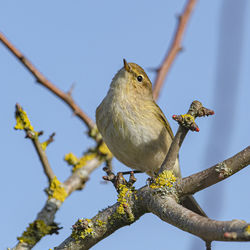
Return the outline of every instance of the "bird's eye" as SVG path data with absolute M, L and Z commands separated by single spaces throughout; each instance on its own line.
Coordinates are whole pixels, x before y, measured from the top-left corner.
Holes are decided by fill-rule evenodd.
M 138 81 L 141 82 L 142 82 L 143 78 L 140 74 L 137 78 Z

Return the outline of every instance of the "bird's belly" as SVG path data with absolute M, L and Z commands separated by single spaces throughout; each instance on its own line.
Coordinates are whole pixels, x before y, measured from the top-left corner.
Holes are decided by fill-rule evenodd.
M 104 99 L 103 103 L 97 108 L 97 126 L 105 142 L 110 150 L 116 158 L 130 168 L 146 172 L 152 176 L 157 173 L 167 153 L 172 142 L 172 138 L 165 125 L 161 122 L 153 115 L 145 111 L 143 116 L 139 109 L 125 107 L 109 102 L 109 99 Z M 179 176 L 179 169 L 178 158 L 174 173 Z
M 139 170 L 145 172 L 157 172 L 161 165 L 166 155 L 169 148 L 169 140 L 171 140 L 170 136 L 166 133 L 166 129 L 163 127 L 158 130 L 152 129 L 152 126 L 144 128 L 147 124 L 130 123 L 128 124 L 124 123 L 114 127 L 112 121 L 108 126 L 104 135 L 104 140 L 109 148 L 116 158 L 129 167 L 133 169 Z

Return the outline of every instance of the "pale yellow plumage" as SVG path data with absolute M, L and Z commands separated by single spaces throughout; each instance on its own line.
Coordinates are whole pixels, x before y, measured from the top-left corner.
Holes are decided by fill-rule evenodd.
M 162 111 L 154 101 L 152 93 L 152 84 L 144 71 L 141 67 L 134 63 L 127 63 L 124 60 L 124 67 L 116 74 L 111 83 L 109 91 L 104 99 L 97 109 L 96 114 L 96 120 L 97 126 L 105 142 L 115 157 L 130 168 L 146 172 L 152 176 L 157 173 L 169 149 L 173 138 L 173 134 L 168 122 Z M 174 171 L 177 176 L 180 176 L 178 159 L 175 165 Z

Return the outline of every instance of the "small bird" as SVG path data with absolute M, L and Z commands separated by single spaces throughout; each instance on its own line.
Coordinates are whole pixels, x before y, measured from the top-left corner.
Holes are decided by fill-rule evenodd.
M 96 121 L 97 127 L 102 136 L 104 141 L 114 156 L 120 161 L 130 168 L 144 172 L 153 177 L 157 174 L 167 154 L 173 139 L 173 133 L 169 124 L 165 116 L 153 99 L 152 84 L 144 70 L 138 65 L 134 63 L 127 63 L 124 58 L 124 67 L 120 69 L 111 82 L 109 90 L 106 96 L 96 110 Z M 176 177 L 181 177 L 179 164 L 179 160 L 177 159 L 173 170 Z M 199 208 L 196 212 L 202 214 L 203 211 Z M 195 207 L 199 206 L 192 197 Z
M 130 168 L 144 172 L 153 177 L 158 171 L 168 151 L 173 139 L 173 133 L 169 124 L 165 116 L 153 99 L 152 89 L 152 85 L 150 80 L 142 68 L 134 63 L 127 63 L 124 58 L 124 67 L 116 74 L 111 83 L 110 88 L 106 96 L 96 111 L 96 120 L 97 126 L 105 142 L 110 150 L 116 158 Z M 180 178 L 179 164 L 177 159 L 174 169 L 174 174 Z

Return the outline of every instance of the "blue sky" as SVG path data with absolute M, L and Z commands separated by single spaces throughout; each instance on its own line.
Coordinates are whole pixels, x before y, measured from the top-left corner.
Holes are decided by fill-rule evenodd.
M 171 42 L 176 25 L 176 18 L 181 12 L 186 1 L 103 1 L 47 1 L 21 1 L 14 0 L 0 2 L 0 29 L 37 67 L 46 76 L 59 88 L 66 91 L 75 83 L 73 98 L 93 120 L 95 110 L 105 95 L 113 76 L 122 66 L 122 59 L 140 64 L 146 71 L 153 82 L 156 74 L 148 70 L 159 66 Z M 197 133 L 189 133 L 180 152 L 180 157 L 183 177 L 206 168 L 231 156 L 249 145 L 250 137 L 249 132 L 250 82 L 250 54 L 249 3 L 245 0 L 212 0 L 198 2 L 188 26 L 183 42 L 183 52 L 179 54 L 167 78 L 158 103 L 168 118 L 174 131 L 178 130 L 176 125 L 170 117 L 174 114 L 185 113 L 193 99 L 198 99 L 207 107 L 215 110 L 215 116 L 207 118 L 202 118 L 197 121 L 201 131 Z M 95 144 L 85 135 L 86 127 L 74 116 L 66 105 L 37 83 L 28 71 L 0 44 L 0 68 L 2 120 L 1 130 L 2 152 L 1 209 L 0 244 L 1 248 L 13 247 L 17 243 L 16 239 L 34 219 L 46 201 L 46 196 L 43 191 L 47 186 L 47 180 L 31 142 L 24 138 L 24 133 L 13 129 L 15 124 L 14 115 L 15 102 L 20 103 L 27 112 L 35 129 L 44 131 L 44 141 L 52 132 L 56 132 L 55 142 L 48 147 L 47 154 L 52 167 L 58 178 L 63 181 L 70 175 L 70 169 L 63 160 L 64 155 L 70 151 L 79 156 L 89 147 Z M 153 215 L 148 214 L 132 225 L 121 229 L 92 248 L 96 250 L 101 249 L 119 250 L 128 249 L 200 249 L 200 240 L 193 236 L 163 222 Z M 56 215 L 56 220 L 63 228 L 58 236 L 46 236 L 34 249 L 41 250 L 56 246 L 70 234 L 71 227 L 78 218 L 91 218 L 100 210 L 116 202 L 116 193 L 111 184 L 102 184 L 103 171 L 101 167 L 93 173 L 83 191 L 73 193 L 65 202 Z M 219 220 L 243 219 L 250 222 L 248 191 L 250 170 L 246 168 L 229 179 L 197 194 L 196 198 L 210 217 Z M 214 242 L 214 249 L 249 249 L 250 243 L 232 243 Z M 143 174 L 138 177 L 137 187 L 144 186 L 147 176 Z M 115 160 L 115 170 L 119 171 L 127 169 Z

